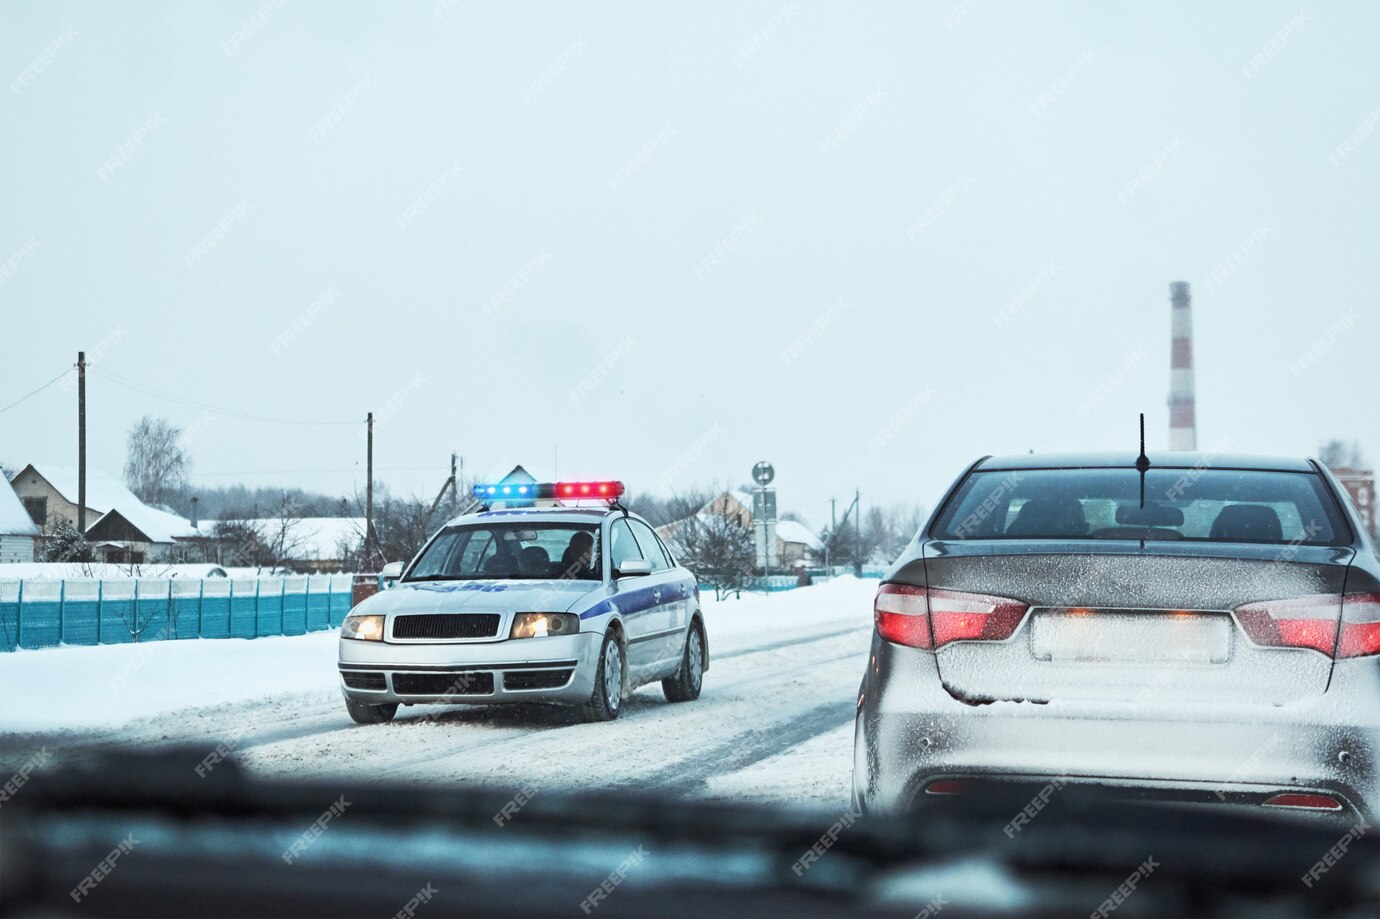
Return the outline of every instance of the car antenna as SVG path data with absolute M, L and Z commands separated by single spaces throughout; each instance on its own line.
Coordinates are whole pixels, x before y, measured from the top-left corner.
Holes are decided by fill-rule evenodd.
M 1140 508 L 1144 511 L 1145 503 L 1145 474 L 1149 470 L 1151 463 L 1145 451 L 1145 419 L 1143 411 L 1139 416 L 1140 444 L 1140 450 L 1135 465 L 1140 474 Z

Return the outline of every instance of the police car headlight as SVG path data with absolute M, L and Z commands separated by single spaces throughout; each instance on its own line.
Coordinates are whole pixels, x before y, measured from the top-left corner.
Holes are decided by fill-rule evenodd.
M 370 641 L 382 641 L 384 628 L 384 615 L 362 615 L 360 616 L 348 616 L 344 621 L 341 631 L 341 638 L 355 639 Z
M 515 639 L 576 634 L 579 630 L 579 617 L 573 614 L 524 612 L 515 615 L 510 637 Z

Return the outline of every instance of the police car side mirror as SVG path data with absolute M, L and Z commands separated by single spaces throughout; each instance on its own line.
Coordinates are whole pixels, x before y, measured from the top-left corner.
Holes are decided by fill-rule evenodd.
M 631 559 L 623 562 L 616 570 L 616 577 L 621 579 L 627 577 L 643 576 L 651 574 L 652 567 L 650 562 L 642 559 Z
M 401 576 L 403 569 L 403 562 L 393 562 L 385 565 L 381 570 L 379 574 L 379 583 L 380 589 L 388 589 L 392 587 Z

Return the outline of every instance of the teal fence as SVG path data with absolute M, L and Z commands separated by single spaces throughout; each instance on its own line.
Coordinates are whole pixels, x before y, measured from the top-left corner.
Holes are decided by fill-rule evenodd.
M 338 627 L 351 607 L 351 575 L 327 575 L 252 579 L 29 580 L 0 582 L 0 652 L 70 645 L 111 644 L 197 638 L 247 638 L 292 635 Z

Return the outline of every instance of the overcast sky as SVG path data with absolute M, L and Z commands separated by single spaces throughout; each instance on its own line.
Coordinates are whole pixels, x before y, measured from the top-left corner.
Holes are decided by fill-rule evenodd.
M 829 497 L 934 502 L 966 462 L 987 453 L 1135 447 L 1135 413 L 1145 411 L 1152 449 L 1166 445 L 1171 280 L 1192 284 L 1200 447 L 1312 455 L 1323 438 L 1355 440 L 1380 460 L 1376 362 L 1380 280 L 1380 5 L 1268 3 L 681 3 L 73 3 L 3 1 L 0 15 L 0 408 L 46 382 L 88 351 L 90 464 L 118 473 L 129 426 L 147 412 L 189 428 L 194 482 L 294 485 L 339 494 L 363 485 L 365 412 L 377 413 L 376 476 L 398 493 L 434 494 L 455 449 L 473 472 L 500 473 L 519 461 L 545 479 L 557 444 L 561 477 L 619 477 L 640 491 L 746 478 L 755 460 L 775 463 L 780 507 L 826 523 Z M 76 464 L 76 396 L 65 380 L 0 416 L 0 460 Z M 265 418 L 352 425 L 271 424 Z

